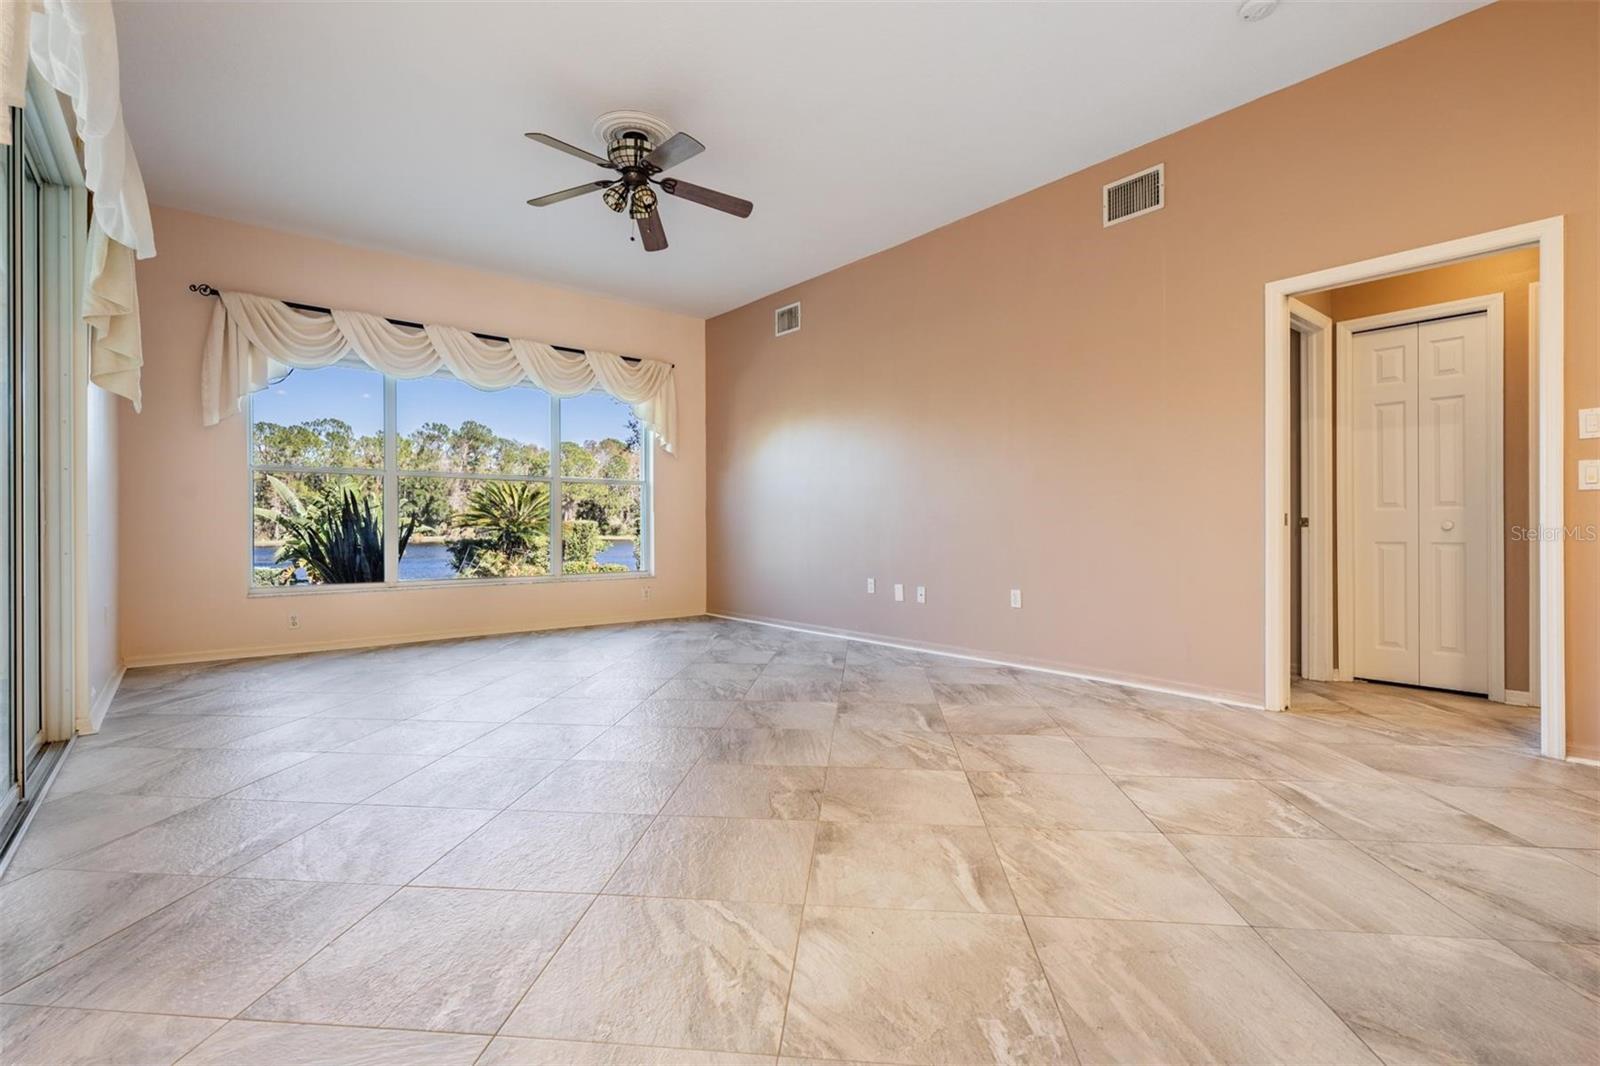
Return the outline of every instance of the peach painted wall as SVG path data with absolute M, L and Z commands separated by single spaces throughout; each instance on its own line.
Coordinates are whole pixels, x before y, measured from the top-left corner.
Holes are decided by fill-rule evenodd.
M 1338 322 L 1499 292 L 1503 298 L 1503 489 L 1505 505 L 1504 603 L 1505 607 L 1505 683 L 1508 690 L 1526 692 L 1529 688 L 1529 571 L 1531 542 L 1513 535 L 1513 528 L 1537 525 L 1537 515 L 1529 509 L 1529 285 L 1538 280 L 1538 250 L 1531 247 L 1314 294 L 1327 304 L 1322 309 Z
M 1566 215 L 1567 522 L 1600 524 L 1600 493 L 1576 492 L 1575 459 L 1600 456 L 1600 441 L 1577 441 L 1573 410 L 1600 403 L 1596 292 L 1600 157 L 1600 8 L 1593 4 L 1496 4 L 864 260 L 780 292 L 708 322 L 708 601 L 713 611 L 869 633 L 1258 701 L 1263 694 L 1263 287 L 1268 281 L 1553 215 Z M 1582 755 L 1600 748 L 1600 543 L 1567 543 L 1568 690 L 1571 748 Z M 1099 222 L 1100 185 L 1160 161 L 1167 165 L 1169 207 L 1107 230 Z M 805 303 L 802 332 L 774 340 L 772 309 L 797 298 Z M 891 582 L 928 585 L 928 604 L 895 603 L 883 591 Z M 1024 589 L 1024 610 L 1008 608 L 1009 588 Z
M 158 207 L 154 217 L 160 255 L 138 265 L 145 354 L 143 414 L 120 417 L 120 626 L 123 658 L 130 664 L 246 655 L 313 647 L 344 646 L 698 614 L 705 608 L 704 321 L 527 282 Z M 635 580 L 327 592 L 294 597 L 247 597 L 249 517 L 244 418 L 203 428 L 199 402 L 201 348 L 214 301 L 188 293 L 187 284 L 202 281 L 228 288 L 568 344 L 669 359 L 677 364 L 680 437 L 676 456 L 655 453 L 657 577 L 647 583 Z M 291 610 L 301 617 L 298 632 L 286 628 Z

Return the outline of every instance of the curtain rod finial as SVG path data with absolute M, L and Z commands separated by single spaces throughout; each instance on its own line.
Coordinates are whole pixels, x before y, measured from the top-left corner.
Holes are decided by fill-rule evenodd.
M 197 283 L 188 285 L 188 291 L 205 296 L 220 296 L 220 291 L 206 283 Z

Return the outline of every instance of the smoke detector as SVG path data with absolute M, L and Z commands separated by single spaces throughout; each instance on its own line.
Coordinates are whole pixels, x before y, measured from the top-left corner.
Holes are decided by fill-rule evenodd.
M 1238 18 L 1246 22 L 1255 22 L 1263 20 L 1273 12 L 1278 5 L 1278 0 L 1240 0 L 1237 9 Z

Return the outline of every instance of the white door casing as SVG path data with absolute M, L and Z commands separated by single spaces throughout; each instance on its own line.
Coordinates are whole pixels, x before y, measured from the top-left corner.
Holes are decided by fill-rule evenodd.
M 1490 690 L 1490 486 L 1487 315 L 1481 313 L 1357 334 L 1354 339 L 1355 609 L 1355 677 L 1473 692 Z

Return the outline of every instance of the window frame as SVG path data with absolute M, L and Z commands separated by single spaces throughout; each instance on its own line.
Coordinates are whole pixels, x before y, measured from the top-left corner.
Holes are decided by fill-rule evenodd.
M 383 465 L 370 467 L 328 467 L 258 463 L 255 446 L 256 392 L 250 395 L 245 421 L 248 564 L 245 574 L 248 597 L 263 597 L 366 593 L 397 589 L 471 588 L 570 582 L 649 580 L 655 578 L 654 525 L 654 434 L 642 429 L 638 478 L 615 479 L 561 476 L 561 398 L 545 393 L 550 404 L 550 470 L 547 475 L 400 469 L 398 459 L 398 379 L 378 371 L 352 355 L 331 364 L 378 374 L 383 382 Z M 474 578 L 457 577 L 401 580 L 399 572 L 400 482 L 406 477 L 541 483 L 547 486 L 550 511 L 548 552 L 553 572 L 545 575 Z M 379 478 L 381 485 L 385 578 L 380 582 L 259 586 L 254 583 L 255 517 L 255 483 L 257 475 L 275 473 L 317 474 Z M 640 495 L 639 570 L 619 573 L 567 574 L 559 571 L 564 561 L 561 514 L 561 487 L 568 482 L 638 487 Z M 446 370 L 437 376 L 454 378 Z

